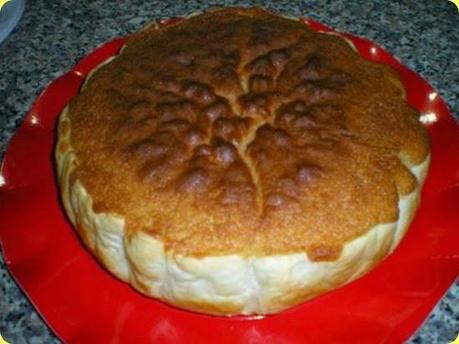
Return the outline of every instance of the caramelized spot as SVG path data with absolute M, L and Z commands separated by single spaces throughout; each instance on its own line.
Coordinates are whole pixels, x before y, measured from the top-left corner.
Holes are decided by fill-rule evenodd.
M 288 202 L 286 195 L 279 193 L 271 193 L 267 196 L 266 201 L 266 205 L 269 207 L 274 207 L 274 208 L 283 206 L 284 204 Z
M 329 261 L 334 261 L 338 259 L 340 257 L 342 249 L 341 247 L 324 245 L 318 245 L 316 246 L 308 249 L 307 254 L 309 259 L 314 262 Z
M 186 67 L 190 67 L 193 63 L 194 59 L 194 57 L 184 52 L 172 52 L 169 56 L 170 59 L 176 62 L 181 65 Z
M 243 96 L 239 98 L 240 105 L 243 110 L 244 114 L 247 116 L 268 117 L 270 114 L 270 102 L 267 95 L 263 94 L 252 94 L 248 94 Z
M 239 77 L 235 69 L 235 66 L 231 64 L 225 63 L 215 68 L 212 72 L 214 80 L 216 83 L 216 85 L 232 85 L 236 90 L 240 90 Z
M 289 134 L 285 131 L 281 129 L 277 129 L 268 124 L 262 125 L 257 131 L 257 135 L 260 139 L 275 145 L 282 147 L 286 147 L 291 144 L 291 140 Z
M 159 113 L 159 118 L 164 122 L 176 119 L 177 118 L 186 118 L 191 121 L 194 121 L 196 114 L 196 110 L 192 103 L 186 100 L 183 100 L 171 103 L 167 103 L 160 102 L 162 103 L 157 104 L 156 109 L 157 113 Z
M 142 180 L 147 183 L 156 182 L 159 178 L 160 180 L 161 176 L 165 174 L 168 168 L 168 163 L 163 159 L 156 159 L 146 163 L 140 171 L 140 175 Z
M 129 111 L 129 115 L 135 120 L 141 120 L 146 118 L 150 116 L 154 113 L 154 109 L 152 106 L 152 104 L 147 101 L 141 101 L 136 103 L 135 103 Z
M 290 197 L 295 198 L 299 197 L 299 189 L 297 184 L 295 180 L 289 177 L 284 177 L 279 180 L 279 187 L 283 192 L 285 194 Z
M 251 92 L 257 93 L 261 93 L 269 91 L 272 87 L 273 83 L 272 78 L 270 77 L 259 75 L 253 75 L 250 79 L 249 84 L 249 88 Z
M 333 88 L 321 82 L 306 81 L 301 83 L 296 87 L 295 92 L 299 95 L 304 97 L 311 103 L 317 102 L 323 100 L 328 100 L 333 97 L 337 94 Z
M 289 104 L 293 109 L 294 111 L 299 112 L 305 112 L 307 109 L 307 107 L 304 101 L 298 100 L 299 101 L 295 101 Z
M 329 76 L 327 80 L 329 83 L 335 87 L 342 87 L 352 81 L 352 80 L 351 76 L 347 73 L 340 71 L 338 71 Z
M 326 64 L 325 60 L 317 55 L 311 55 L 307 61 L 298 71 L 298 75 L 301 80 L 317 80 L 321 78 L 324 74 L 326 72 L 325 65 Z
M 303 115 L 297 116 L 293 122 L 293 127 L 297 129 L 312 128 L 316 126 L 316 123 L 313 117 L 312 117 L 308 114 Z
M 218 142 L 215 146 L 215 153 L 217 161 L 225 166 L 226 166 L 234 162 L 237 154 L 235 147 L 231 144 L 227 142 Z
M 246 68 L 251 74 L 256 74 L 260 75 L 269 76 L 274 74 L 276 70 L 275 67 L 270 60 L 268 56 L 261 56 L 249 64 Z
M 243 165 L 239 164 L 237 165 L 233 165 L 229 168 L 228 169 L 225 174 L 224 179 L 227 184 L 239 185 L 244 183 L 248 181 L 248 179 L 250 179 L 246 170 L 244 170 Z
M 296 117 L 297 116 L 295 112 L 289 111 L 281 111 L 276 117 L 275 124 L 282 127 L 283 126 L 288 126 Z
M 152 158 L 164 157 L 170 150 L 170 146 L 165 144 L 157 143 L 151 139 L 146 139 L 139 142 L 135 143 L 130 147 L 129 151 L 139 157 Z
M 195 151 L 195 155 L 198 156 L 210 156 L 212 153 L 212 149 L 209 145 L 205 144 L 203 144 L 196 147 Z
M 202 143 L 205 139 L 205 135 L 202 131 L 195 129 L 190 129 L 185 135 L 184 140 L 186 144 L 193 147 L 198 145 Z
M 278 68 L 282 67 L 288 62 L 290 55 L 287 50 L 288 49 L 278 49 L 280 50 L 275 50 L 271 52 L 270 52 L 269 56 L 270 62 L 271 60 L 272 65 Z
M 155 143 L 160 144 L 167 146 L 168 145 L 173 147 L 175 144 L 176 139 L 174 135 L 170 132 L 166 131 L 159 131 L 150 138 L 155 142 Z
M 158 72 L 157 79 L 154 80 L 154 84 L 157 85 L 158 90 L 159 89 L 164 90 L 176 96 L 177 98 L 177 93 L 180 92 L 181 87 L 181 83 L 174 77 L 169 75 L 162 75 Z
M 211 104 L 203 110 L 202 114 L 212 123 L 213 122 L 217 119 L 221 117 L 225 117 L 229 115 L 231 111 L 227 103 L 223 101 L 220 100 Z
M 190 128 L 190 123 L 188 120 L 181 118 L 176 118 L 165 122 L 161 123 L 160 128 L 163 130 L 169 130 L 177 134 L 181 134 Z
M 185 96 L 197 102 L 206 104 L 210 103 L 215 100 L 215 95 L 209 86 L 203 83 L 192 81 L 186 83 L 183 89 Z
M 335 106 L 331 105 L 315 105 L 317 106 L 313 106 L 308 109 L 308 114 L 312 117 L 322 122 L 325 122 L 333 120 L 340 120 L 342 119 L 343 113 L 341 109 Z
M 300 184 L 306 184 L 310 183 L 313 179 L 321 173 L 321 168 L 313 164 L 307 163 L 303 163 L 298 166 L 296 172 L 296 177 Z
M 207 172 L 202 168 L 196 168 L 185 172 L 182 176 L 179 182 L 178 190 L 182 192 L 197 192 L 202 191 L 208 186 L 209 182 L 209 176 Z
M 213 132 L 214 136 L 219 137 L 225 138 L 225 139 L 229 138 L 233 135 L 236 130 L 236 128 L 235 124 L 231 119 L 227 118 L 218 118 L 213 124 Z

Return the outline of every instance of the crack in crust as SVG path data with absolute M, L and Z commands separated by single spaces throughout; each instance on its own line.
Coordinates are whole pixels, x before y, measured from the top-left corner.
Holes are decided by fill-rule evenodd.
M 262 187 L 258 173 L 253 161 L 247 153 L 247 147 L 254 141 L 258 128 L 264 123 L 260 121 L 253 125 L 251 129 L 238 146 L 239 152 L 240 155 L 250 172 L 251 176 L 253 182 L 256 187 L 256 198 L 258 213 L 260 216 L 263 212 L 263 202 L 264 204 L 263 196 Z

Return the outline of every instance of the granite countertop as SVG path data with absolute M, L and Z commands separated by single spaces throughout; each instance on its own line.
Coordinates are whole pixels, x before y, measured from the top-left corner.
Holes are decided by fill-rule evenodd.
M 24 15 L 15 31 L 0 46 L 0 157 L 2 157 L 8 141 L 41 90 L 52 80 L 71 68 L 73 64 L 94 48 L 108 39 L 135 31 L 151 20 L 181 15 L 219 5 L 261 5 L 294 16 L 304 15 L 320 21 L 340 30 L 367 37 L 385 47 L 412 69 L 426 78 L 442 95 L 457 118 L 459 107 L 459 14 L 454 5 L 446 0 L 391 1 L 347 1 L 343 0 L 313 1 L 233 1 L 229 0 L 217 2 L 189 1 L 177 4 L 173 1 L 155 1 L 125 0 L 114 2 L 100 0 L 92 1 L 77 1 L 62 0 L 58 1 L 27 1 Z M 41 319 L 11 278 L 0 255 L 0 333 L 11 343 L 53 343 L 58 341 Z M 411 343 L 448 343 L 456 336 L 459 329 L 459 281 L 449 290 L 418 332 L 410 339 Z

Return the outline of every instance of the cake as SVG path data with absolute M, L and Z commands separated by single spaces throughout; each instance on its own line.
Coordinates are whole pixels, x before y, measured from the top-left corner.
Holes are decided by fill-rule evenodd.
M 419 114 L 406 103 L 404 88 L 396 71 L 390 67 L 363 59 L 348 41 L 340 36 L 312 31 L 301 21 L 277 15 L 259 8 L 225 8 L 194 16 L 166 25 L 153 24 L 131 35 L 118 55 L 106 61 L 91 72 L 80 91 L 60 115 L 55 153 L 59 184 L 65 211 L 84 244 L 107 270 L 142 293 L 183 309 L 218 315 L 277 313 L 354 280 L 369 271 L 394 250 L 406 232 L 420 201 L 420 191 L 428 169 L 430 153 L 428 133 L 419 121 Z

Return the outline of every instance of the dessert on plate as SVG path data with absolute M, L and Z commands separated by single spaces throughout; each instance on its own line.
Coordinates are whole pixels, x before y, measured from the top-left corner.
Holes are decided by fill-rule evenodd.
M 55 154 L 63 203 L 67 213 L 85 245 L 110 272 L 143 293 L 184 309 L 219 315 L 276 313 L 356 279 L 373 268 L 394 249 L 403 237 L 417 208 L 430 157 L 429 138 L 415 111 L 406 102 L 404 89 L 396 72 L 390 67 L 364 60 L 343 37 L 311 31 L 304 23 L 259 9 L 229 8 L 193 16 L 167 26 L 153 24 L 131 36 L 119 54 L 96 68 L 89 76 L 79 93 L 63 111 L 60 117 Z

